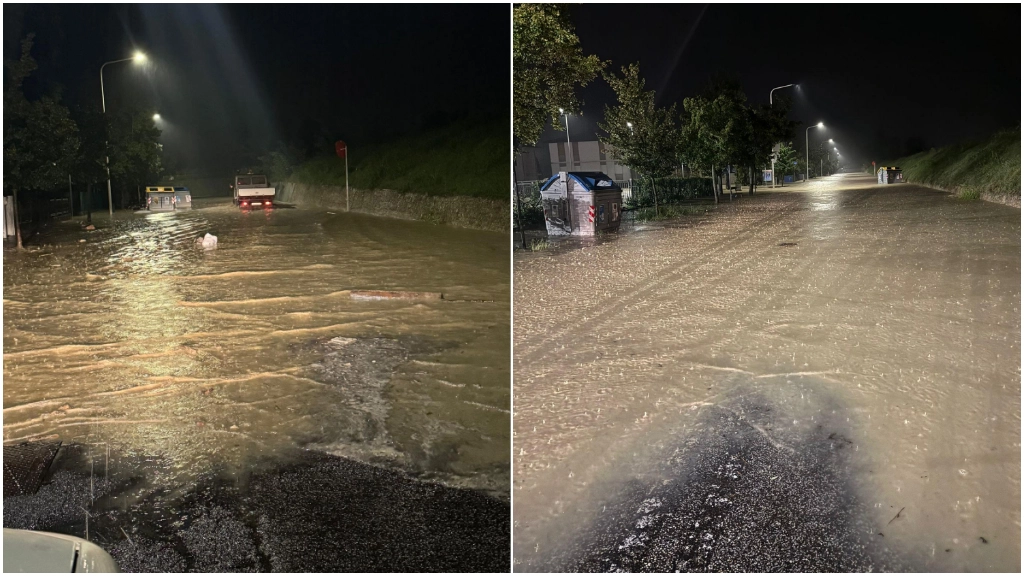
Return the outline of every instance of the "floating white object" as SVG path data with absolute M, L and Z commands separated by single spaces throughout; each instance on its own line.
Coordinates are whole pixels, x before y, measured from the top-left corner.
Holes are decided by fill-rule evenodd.
M 202 240 L 202 247 L 207 250 L 214 249 L 217 247 L 217 237 L 207 233 Z

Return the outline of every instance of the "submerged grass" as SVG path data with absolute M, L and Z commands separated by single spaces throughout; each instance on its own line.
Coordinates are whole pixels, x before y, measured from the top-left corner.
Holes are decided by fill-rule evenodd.
M 415 193 L 439 196 L 471 196 L 506 200 L 508 192 L 509 131 L 507 123 L 495 120 L 483 122 L 461 121 L 446 127 L 406 136 L 393 141 L 364 147 L 352 147 L 349 160 L 349 185 L 361 189 L 387 189 L 405 193 Z M 345 161 L 334 156 L 323 156 L 308 160 L 294 170 L 288 180 L 296 183 L 345 186 Z
M 956 192 L 961 199 L 975 199 L 988 194 L 1021 198 L 1021 160 L 1020 127 L 999 132 L 984 141 L 955 145 L 920 153 L 897 160 L 894 164 L 901 167 L 908 182 L 926 184 Z
M 535 252 L 544 250 L 550 247 L 551 243 L 545 239 L 536 239 L 531 242 L 529 246 L 530 250 Z

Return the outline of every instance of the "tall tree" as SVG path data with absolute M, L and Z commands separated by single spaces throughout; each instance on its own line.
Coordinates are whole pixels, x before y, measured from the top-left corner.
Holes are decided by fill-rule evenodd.
M 108 129 L 110 140 L 110 168 L 112 180 L 118 183 L 122 193 L 122 204 L 127 205 L 126 199 L 131 191 L 136 191 L 150 179 L 154 179 L 159 175 L 161 168 L 161 150 L 158 140 L 161 132 L 156 126 L 151 113 L 136 109 L 131 109 L 108 115 L 111 120 Z
M 97 108 L 79 108 L 73 113 L 80 132 L 81 145 L 77 159 L 71 173 L 74 181 L 80 186 L 86 185 L 86 195 L 82 197 L 81 208 L 87 210 L 89 223 L 91 220 L 92 196 L 93 187 L 105 181 L 106 177 L 105 166 L 106 143 L 108 139 L 107 130 L 107 117 Z
M 18 191 L 49 190 L 62 184 L 76 164 L 80 144 L 77 127 L 68 110 L 53 96 L 44 97 L 36 101 L 28 101 L 23 92 L 23 82 L 37 67 L 31 55 L 34 37 L 30 34 L 22 42 L 20 60 L 5 62 L 6 77 L 4 88 L 4 186 L 12 191 L 15 214 L 15 225 L 18 249 L 23 249 L 18 199 Z
M 792 171 L 795 178 L 795 172 L 796 162 L 798 162 L 798 155 L 796 151 L 792 146 L 792 142 L 780 144 L 778 155 L 776 161 L 777 170 L 780 166 L 782 169 L 781 175 L 783 175 L 788 171 Z
M 616 154 L 623 164 L 651 180 L 656 212 L 659 212 L 655 179 L 670 175 L 676 164 L 678 132 L 675 120 L 676 114 L 675 105 L 665 108 L 655 106 L 655 91 L 645 91 L 645 81 L 640 75 L 638 64 L 631 64 L 622 68 L 622 77 L 607 72 L 604 77 L 616 94 L 617 103 L 609 108 L 606 104 L 603 123 L 599 123 L 599 128 L 606 133 L 604 141 L 616 149 Z
M 516 145 L 534 145 L 542 134 L 545 125 L 549 120 L 556 129 L 560 129 L 558 118 L 560 108 L 571 111 L 578 111 L 582 104 L 575 94 L 576 88 L 588 85 L 606 65 L 595 55 L 584 56 L 572 26 L 565 6 L 552 4 L 519 4 L 514 7 L 513 18 L 513 134 Z
M 717 170 L 726 164 L 729 151 L 728 136 L 730 129 L 729 116 L 722 101 L 701 96 L 683 99 L 684 110 L 680 135 L 678 153 L 682 160 L 687 164 L 712 175 L 715 200 L 716 204 L 718 200 Z

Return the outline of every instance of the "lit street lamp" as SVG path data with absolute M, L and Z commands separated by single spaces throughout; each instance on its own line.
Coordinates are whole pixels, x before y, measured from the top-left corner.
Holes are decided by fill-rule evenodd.
M 819 175 L 823 174 L 823 166 L 821 157 L 819 155 Z M 827 140 L 830 144 L 834 144 L 834 140 L 832 139 Z M 826 155 L 828 155 L 828 152 L 826 148 Z
M 105 115 L 106 110 L 105 107 L 105 93 L 103 77 L 103 70 L 106 65 L 130 61 L 133 61 L 138 64 L 144 63 L 147 57 L 142 51 L 136 51 L 133 57 L 107 62 L 102 65 L 100 70 L 101 92 L 101 100 L 102 110 Z M 108 204 L 109 214 L 113 219 L 113 210 L 109 163 L 109 156 L 105 156 L 105 166 L 107 174 Z M 109 141 L 104 144 L 109 148 Z
M 824 128 L 823 122 L 819 122 L 816 126 L 808 126 L 805 130 L 805 168 L 809 173 L 809 129 L 813 127 Z M 809 174 L 805 175 L 805 179 L 809 179 Z
M 795 84 L 789 84 L 773 88 L 770 92 L 770 106 L 773 106 L 773 101 L 772 97 L 775 90 L 789 87 L 797 85 Z M 774 152 L 771 163 L 772 169 L 772 188 L 775 188 L 775 184 L 774 161 L 775 163 Z
M 159 113 L 154 113 L 152 117 L 153 121 L 157 121 L 161 120 L 161 117 Z

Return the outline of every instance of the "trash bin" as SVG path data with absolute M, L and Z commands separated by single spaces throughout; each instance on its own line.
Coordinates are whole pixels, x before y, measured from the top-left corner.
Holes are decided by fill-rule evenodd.
M 618 228 L 621 220 L 622 202 L 622 190 L 608 175 L 598 172 L 561 172 L 549 178 L 542 186 L 540 190 L 547 231 L 549 235 L 581 235 L 590 236 L 600 231 L 610 231 Z
M 885 166 L 879 168 L 877 173 L 878 179 L 878 184 L 886 184 L 903 183 L 904 181 L 902 171 L 899 167 L 883 167 Z

